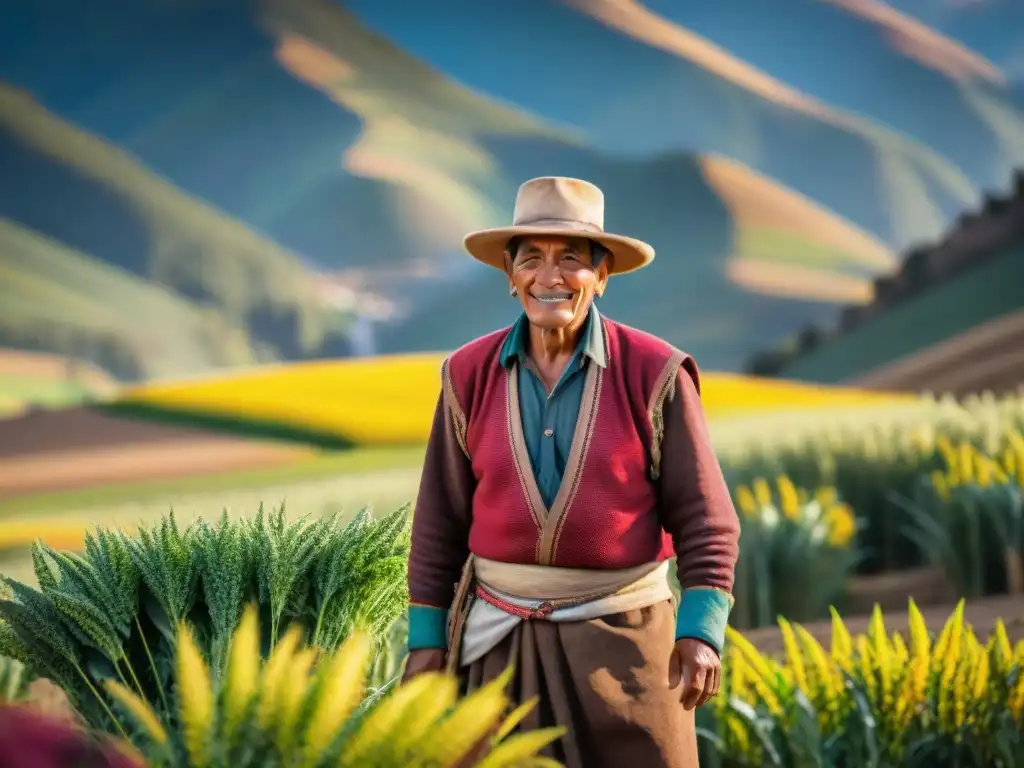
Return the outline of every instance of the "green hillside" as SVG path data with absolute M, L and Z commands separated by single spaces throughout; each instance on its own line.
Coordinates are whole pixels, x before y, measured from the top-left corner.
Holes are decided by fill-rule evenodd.
M 176 188 L 127 153 L 52 114 L 29 95 L 0 82 L 0 137 L 16 143 L 8 168 L 12 178 L 34 178 L 33 188 L 20 191 L 26 205 L 19 208 L 16 188 L 6 201 L 7 215 L 23 223 L 40 208 L 30 198 L 40 194 L 62 196 L 67 214 L 46 218 L 46 235 L 67 244 L 84 231 L 90 242 L 89 255 L 165 287 L 211 321 L 213 335 L 230 335 L 226 329 L 248 329 L 252 347 L 261 349 L 263 356 L 284 358 L 316 353 L 328 342 L 333 320 L 317 299 L 314 275 L 296 256 L 232 218 Z M 193 348 L 194 338 L 175 345 L 168 353 L 179 362 L 191 361 L 191 368 L 205 364 L 234 364 L 252 357 L 249 341 L 236 339 L 210 343 L 207 350 L 184 354 L 179 347 Z M 76 309 L 56 309 L 52 305 L 41 311 L 89 315 Z M 80 301 L 100 300 L 77 287 Z M 20 311 L 31 311 L 23 300 Z
M 66 354 L 83 354 L 112 371 L 129 372 L 137 365 L 139 376 L 149 377 L 201 371 L 218 364 L 245 364 L 255 361 L 244 330 L 226 324 L 217 311 L 202 309 L 191 301 L 128 272 L 71 249 L 9 221 L 0 218 L 0 337 L 8 344 L 45 349 Z

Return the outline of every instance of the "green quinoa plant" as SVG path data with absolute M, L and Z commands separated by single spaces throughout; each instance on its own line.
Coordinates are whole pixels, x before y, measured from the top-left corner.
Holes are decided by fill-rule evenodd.
M 106 688 L 114 680 L 150 704 L 163 717 L 173 717 L 175 695 L 174 666 L 178 627 L 185 621 L 193 628 L 194 638 L 215 678 L 223 673 L 230 640 L 246 603 L 256 603 L 260 615 L 260 654 L 268 657 L 289 626 L 298 625 L 312 646 L 331 653 L 358 625 L 367 629 L 376 649 L 380 649 L 407 603 L 405 569 L 409 540 L 409 507 L 376 520 L 366 508 L 346 524 L 336 518 L 287 520 L 283 508 L 266 515 L 262 507 L 252 519 L 232 519 L 225 512 L 214 522 L 199 519 L 182 528 L 171 512 L 154 525 L 141 527 L 136 534 L 98 528 L 86 536 L 84 554 L 57 551 L 41 542 L 34 543 L 32 553 L 39 589 L 5 578 L 9 593 L 0 600 L 0 651 L 61 686 L 88 726 L 117 734 L 121 730 Z

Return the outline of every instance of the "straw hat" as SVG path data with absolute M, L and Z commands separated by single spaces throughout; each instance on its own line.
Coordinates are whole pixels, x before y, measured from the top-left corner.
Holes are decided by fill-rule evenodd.
M 514 237 L 535 236 L 565 236 L 584 237 L 599 243 L 613 254 L 609 272 L 617 274 L 633 271 L 649 264 L 654 258 L 655 252 L 652 246 L 641 240 L 604 232 L 604 194 L 600 188 L 586 181 L 562 177 L 541 177 L 527 181 L 519 188 L 515 203 L 512 226 L 471 232 L 464 239 L 464 247 L 471 256 L 484 263 L 504 271 L 504 254 L 509 240 Z

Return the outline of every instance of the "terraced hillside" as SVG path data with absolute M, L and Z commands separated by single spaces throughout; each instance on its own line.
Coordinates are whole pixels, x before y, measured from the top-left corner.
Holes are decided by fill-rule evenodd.
M 819 348 L 801 356 L 784 369 L 785 376 L 825 383 L 853 382 L 859 385 L 896 389 L 968 392 L 988 388 L 1013 391 L 1024 379 L 1024 323 L 1022 319 L 1024 308 L 1020 287 L 1024 282 L 1024 244 L 1004 248 L 996 257 L 959 276 L 943 282 L 870 317 L 861 325 L 830 340 Z

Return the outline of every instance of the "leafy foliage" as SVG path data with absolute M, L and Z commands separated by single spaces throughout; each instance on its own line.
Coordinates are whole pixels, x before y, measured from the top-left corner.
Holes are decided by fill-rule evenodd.
M 1024 395 L 999 398 L 988 396 L 966 398 L 962 403 L 947 397 L 895 408 L 867 419 L 860 413 L 851 411 L 850 416 L 820 413 L 789 417 L 775 429 L 767 430 L 759 423 L 759 435 L 746 435 L 733 446 L 720 446 L 719 455 L 731 487 L 751 484 L 754 478 L 786 475 L 800 488 L 836 487 L 839 497 L 867 518 L 857 541 L 864 554 L 861 571 L 882 571 L 918 566 L 922 561 L 921 550 L 904 533 L 915 524 L 906 510 L 895 502 L 893 494 L 913 498 L 921 476 L 945 467 L 942 443 L 972 445 L 987 456 L 1000 458 L 1014 450 L 1024 431 Z M 1024 461 L 1024 453 L 1019 453 L 1018 465 Z
M 787 652 L 782 662 L 762 656 L 740 633 L 730 630 L 723 668 L 726 672 L 720 694 L 708 709 L 709 727 L 701 732 L 708 755 L 701 765 L 839 768 L 960 766 L 964 768 L 1012 768 L 1024 763 L 1024 641 L 1012 648 L 1001 621 L 985 646 L 964 621 L 962 601 L 933 641 L 918 608 L 910 601 L 908 636 L 887 633 L 881 612 L 877 607 L 866 634 L 853 637 L 835 612 L 830 653 L 801 626 L 779 619 Z
M 8 702 L 14 702 L 24 699 L 28 692 L 28 687 L 34 678 L 33 674 L 20 661 L 4 656 L 0 656 L 0 704 Z
M 456 679 L 443 674 L 427 674 L 369 704 L 362 704 L 373 645 L 371 634 L 357 627 L 332 653 L 301 645 L 301 627 L 291 624 L 265 663 L 261 658 L 257 610 L 247 609 L 229 642 L 225 674 L 218 676 L 208 666 L 188 624 L 180 624 L 175 664 L 177 701 L 174 713 L 160 713 L 126 686 L 113 680 L 106 683 L 122 722 L 122 728 L 155 768 L 197 768 L 201 766 L 301 766 L 305 768 L 361 766 L 442 768 L 459 764 L 481 746 L 486 753 L 477 765 L 487 768 L 558 765 L 535 754 L 563 734 L 561 727 L 507 736 L 535 703 L 531 701 L 504 717 L 510 705 L 505 693 L 510 671 L 458 702 Z
M 734 626 L 748 628 L 768 625 L 780 614 L 798 622 L 827 617 L 829 607 L 840 597 L 847 578 L 852 575 L 860 555 L 855 546 L 858 522 L 851 508 L 840 500 L 834 488 L 822 487 L 812 493 L 796 487 L 784 474 L 771 483 L 762 478 L 755 478 L 750 486 L 740 485 L 733 492 L 741 523 L 740 556 L 737 564 L 735 588 L 736 606 L 731 617 Z
M 100 528 L 86 536 L 84 555 L 56 551 L 38 541 L 32 550 L 39 590 L 7 578 L 10 595 L 0 601 L 0 650 L 60 685 L 91 727 L 119 734 L 121 729 L 106 691 L 108 681 L 116 681 L 146 700 L 165 718 L 171 717 L 179 691 L 175 689 L 176 628 L 186 620 L 215 679 L 223 674 L 230 637 L 247 602 L 257 603 L 265 631 L 259 642 L 261 653 L 270 654 L 291 625 L 310 632 L 313 645 L 327 653 L 338 647 L 357 625 L 365 627 L 376 645 L 381 644 L 407 603 L 404 574 L 409 534 L 408 507 L 375 521 L 365 508 L 345 525 L 335 518 L 287 522 L 283 509 L 246 520 L 230 519 L 225 512 L 214 524 L 201 519 L 182 529 L 171 512 L 154 526 L 141 528 L 135 536 Z
M 6 656 L 0 656 L 0 704 L 19 701 L 25 697 L 28 687 L 35 677 L 33 671 L 17 659 Z M 0 622 L 0 645 L 8 644 L 13 645 L 17 642 L 16 638 L 10 637 L 10 628 Z M 5 583 L 0 583 L 0 599 L 6 599 L 12 596 L 12 592 Z
M 1019 432 L 1010 432 L 1002 456 L 991 457 L 967 441 L 955 446 L 948 440 L 940 439 L 938 444 L 945 466 L 921 477 L 913 499 L 893 492 L 892 500 L 905 510 L 910 520 L 905 532 L 932 564 L 941 566 L 961 595 L 971 597 L 1003 591 L 1024 593 L 1024 439 Z

